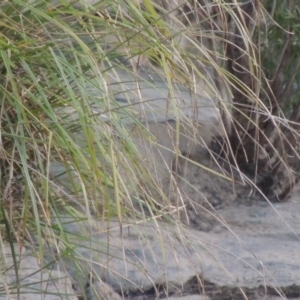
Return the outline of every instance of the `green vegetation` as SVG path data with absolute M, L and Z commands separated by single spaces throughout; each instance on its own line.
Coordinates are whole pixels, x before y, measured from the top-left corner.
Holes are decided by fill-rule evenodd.
M 224 115 L 232 115 L 233 125 L 232 135 L 228 131 L 225 139 L 232 147 L 225 159 L 235 156 L 237 166 L 243 171 L 242 165 L 250 161 L 255 172 L 261 175 L 269 172 L 275 178 L 264 192 L 272 200 L 282 200 L 290 190 L 296 180 L 299 163 L 296 145 L 298 141 L 300 60 L 299 56 L 300 12 L 295 1 L 252 1 L 256 6 L 238 8 L 229 1 L 214 1 L 213 9 L 199 11 L 201 30 L 190 22 L 188 9 L 182 2 L 182 10 L 171 9 L 146 0 L 141 4 L 131 1 L 100 1 L 93 5 L 77 1 L 62 1 L 56 5 L 40 0 L 1 1 L 0 8 L 0 117 L 1 121 L 0 144 L 0 201 L 1 243 L 28 242 L 32 236 L 36 236 L 41 256 L 43 254 L 45 235 L 52 236 L 64 243 L 69 254 L 72 247 L 64 237 L 62 224 L 54 219 L 59 215 L 69 215 L 78 220 L 92 217 L 106 221 L 117 218 L 119 222 L 132 219 L 140 220 L 162 218 L 169 222 L 179 222 L 163 182 L 157 180 L 147 166 L 153 166 L 155 158 L 148 157 L 148 165 L 135 142 L 137 137 L 155 148 L 157 144 L 156 137 L 133 111 L 130 105 L 121 105 L 115 98 L 124 91 L 115 89 L 111 78 L 123 80 L 126 89 L 126 76 L 140 78 L 139 70 L 144 68 L 165 78 L 165 85 L 171 93 L 176 93 L 174 86 L 183 86 L 190 90 L 201 81 L 208 86 L 207 95 L 217 98 Z M 175 117 L 174 148 L 162 149 L 174 155 L 176 168 L 178 160 L 191 160 L 182 154 L 178 146 L 182 133 L 179 129 L 185 126 L 197 142 L 196 126 L 186 119 L 181 125 Z M 218 91 L 218 83 L 211 81 L 213 75 L 227 88 L 224 95 Z M 234 104 L 222 97 L 230 93 L 229 85 L 234 96 Z M 284 174 L 284 180 L 277 180 L 276 174 Z M 270 192 L 279 187 L 280 191 L 275 196 Z M 175 177 L 169 169 L 172 183 Z M 162 88 L 153 84 L 153 90 Z M 255 29 L 253 36 L 251 30 L 254 23 Z M 174 108 L 174 115 L 181 113 Z M 292 122 L 288 122 L 285 116 L 290 117 Z M 262 149 L 266 152 L 262 159 Z

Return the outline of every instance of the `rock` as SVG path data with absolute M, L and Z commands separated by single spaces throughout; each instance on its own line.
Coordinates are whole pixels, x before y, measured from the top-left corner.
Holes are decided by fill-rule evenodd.
M 121 227 L 117 222 L 111 221 L 107 230 L 107 223 L 96 221 L 77 222 L 72 224 L 64 219 L 70 245 L 73 245 L 78 260 L 81 260 L 81 273 L 77 274 L 71 260 L 62 258 L 61 262 L 65 265 L 73 278 L 85 284 L 87 276 L 92 272 L 108 283 L 114 290 L 129 296 L 140 294 L 142 299 L 149 299 L 145 296 L 152 289 L 154 294 L 162 296 L 165 292 L 153 290 L 153 286 L 166 286 L 163 290 L 175 295 L 179 290 L 192 294 L 196 292 L 192 289 L 201 285 L 210 298 L 215 290 L 224 295 L 239 294 L 242 288 L 251 299 L 260 299 L 261 293 L 266 293 L 270 296 L 276 296 L 276 289 L 280 289 L 287 295 L 300 296 L 300 279 L 299 275 L 300 263 L 299 257 L 300 249 L 299 237 L 300 229 L 300 199 L 298 190 L 289 202 L 277 204 L 272 207 L 268 204 L 258 203 L 252 206 L 232 206 L 215 212 L 224 224 L 210 232 L 203 232 L 195 230 L 181 228 L 157 221 L 123 223 Z M 199 276 L 202 284 L 193 279 L 195 275 Z M 220 300 L 224 298 L 218 296 Z
M 171 192 L 169 193 L 169 197 L 175 207 L 178 207 L 178 203 L 185 206 L 185 209 L 181 209 L 179 215 L 180 221 L 194 229 L 206 231 L 211 230 L 220 224 L 218 217 L 218 212 L 215 210 L 233 204 L 239 195 L 238 190 L 246 191 L 247 187 L 233 184 L 230 173 L 224 171 L 221 166 L 214 161 L 208 151 L 198 154 L 197 158 L 192 161 L 181 159 L 176 178 L 176 184 L 172 186 Z
M 103 101 L 90 103 L 93 113 L 99 116 L 92 125 L 96 134 L 104 139 L 103 131 L 113 131 L 113 126 L 118 127 L 126 125 L 126 133 L 115 130 L 113 135 L 119 135 L 115 142 L 120 141 L 131 139 L 136 146 L 142 161 L 147 169 L 159 182 L 170 175 L 170 171 L 175 153 L 182 153 L 194 155 L 209 145 L 213 136 L 224 134 L 220 111 L 217 105 L 217 99 L 212 95 L 208 87 L 195 91 L 179 83 L 173 83 L 169 85 L 161 75 L 146 70 L 141 67 L 139 73 L 123 69 L 119 66 L 105 73 L 105 78 L 97 78 L 91 87 L 87 87 L 92 95 L 104 97 L 103 85 L 105 80 L 109 94 L 105 96 L 111 98 L 110 108 L 118 117 L 112 120 L 107 112 L 108 108 L 103 107 Z M 51 174 L 65 185 L 73 185 L 65 172 L 70 172 L 63 163 L 51 161 Z M 66 122 L 78 125 L 78 114 L 77 109 L 70 106 L 57 109 L 55 114 Z M 86 137 L 82 133 L 80 126 L 78 132 L 74 133 L 74 141 L 83 152 L 87 145 Z M 99 160 L 103 161 L 103 152 L 97 154 Z M 178 127 L 180 132 L 177 140 L 177 133 Z M 137 125 L 137 121 L 141 122 L 142 126 Z M 125 175 L 123 179 L 129 177 Z
M 3 245 L 1 250 L 0 263 L 1 267 L 0 288 L 0 300 L 11 299 L 38 300 L 42 299 L 47 300 L 59 300 L 63 299 L 74 300 L 78 300 L 72 288 L 72 284 L 70 279 L 63 271 L 42 269 L 37 258 L 33 256 L 23 246 L 20 250 L 17 245 L 14 245 L 17 265 L 16 265 L 9 245 Z M 18 272 L 16 277 L 15 267 Z
M 138 289 L 147 290 L 153 287 L 153 283 L 162 283 L 169 282 L 171 291 L 171 283 L 178 283 L 186 281 L 196 273 L 201 272 L 201 266 L 193 264 L 189 259 L 190 249 L 187 249 L 185 245 L 181 245 L 180 241 L 176 240 L 176 236 L 180 232 L 174 232 L 169 226 L 163 225 L 167 228 L 162 228 L 151 222 L 145 224 L 141 223 L 137 224 L 123 224 L 122 229 L 123 233 L 120 235 L 120 225 L 116 222 L 110 222 L 109 234 L 107 234 L 106 227 L 107 223 L 99 222 L 77 222 L 72 224 L 68 219 L 64 219 L 68 224 L 65 225 L 68 232 L 73 233 L 68 235 L 68 243 L 73 246 L 78 260 L 81 260 L 81 270 L 80 274 L 77 273 L 73 262 L 62 258 L 62 262 L 66 267 L 75 280 L 81 282 L 84 286 L 87 275 L 92 272 L 98 276 L 107 283 L 115 290 L 124 292 L 125 294 Z M 107 244 L 107 239 L 109 235 L 109 247 Z M 174 290 L 177 291 L 176 286 Z
M 97 280 L 93 283 L 92 283 L 86 292 L 87 298 L 89 300 L 95 299 L 100 300 L 108 300 L 106 299 L 113 300 L 122 300 L 123 298 L 119 295 L 107 284 L 106 283 L 99 280 Z
M 117 221 L 103 222 L 95 220 L 81 221 L 62 217 L 61 221 L 67 233 L 68 248 L 60 248 L 60 255 L 56 254 L 56 258 L 60 257 L 56 271 L 40 270 L 41 266 L 35 258 L 23 247 L 17 254 L 18 259 L 22 257 L 19 268 L 19 277 L 22 278 L 21 294 L 27 294 L 29 299 L 39 299 L 38 295 L 33 295 L 32 289 L 46 293 L 45 299 L 59 299 L 58 294 L 69 295 L 69 299 L 76 299 L 71 287 L 71 282 L 64 273 L 57 270 L 65 270 L 79 286 L 84 287 L 78 294 L 87 296 L 89 300 L 110 298 L 120 300 L 122 294 L 128 299 L 149 299 L 162 298 L 171 295 L 189 294 L 186 299 L 206 299 L 195 294 L 204 293 L 207 298 L 222 300 L 243 298 L 241 290 L 250 299 L 264 299 L 276 300 L 277 290 L 288 299 L 300 297 L 299 257 L 300 249 L 299 237 L 300 229 L 300 193 L 297 189 L 289 202 L 281 203 L 274 205 L 258 203 L 252 206 L 234 205 L 216 212 L 224 224 L 209 233 L 176 226 L 158 221 L 150 221 L 123 222 L 122 227 Z M 13 283 L 16 279 L 9 247 L 4 247 L 5 259 L 0 263 L 5 266 L 6 271 L 2 277 L 2 290 L 14 292 Z M 51 259 L 53 251 L 48 253 L 48 260 Z M 93 280 L 88 279 L 92 276 Z

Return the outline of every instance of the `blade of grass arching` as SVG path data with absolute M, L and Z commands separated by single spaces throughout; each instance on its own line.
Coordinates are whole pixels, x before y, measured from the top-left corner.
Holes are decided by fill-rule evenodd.
M 34 6 L 25 1 L 26 2 L 21 2 L 21 5 L 25 8 L 27 8 L 31 15 L 32 16 L 37 20 L 44 30 L 45 33 L 49 32 L 48 31 L 46 26 L 45 25 L 46 21 L 47 21 L 51 24 L 56 26 L 58 31 L 58 29 L 62 30 L 65 35 L 75 40 L 80 46 L 84 53 L 89 54 L 91 53 L 90 49 L 79 37 L 74 31 L 71 27 L 68 26 L 59 19 L 58 20 L 51 16 L 50 11 L 45 10 L 37 8 Z M 76 10 L 67 11 L 65 12 L 68 13 L 76 12 Z M 59 14 L 63 13 L 63 11 L 59 11 Z M 49 14 L 45 13 L 48 12 Z
M 149 16 L 152 22 L 149 23 L 154 27 L 157 27 L 159 31 L 162 35 L 163 36 L 167 38 L 171 35 L 170 34 L 168 30 L 168 28 L 164 23 L 162 19 L 156 11 L 154 7 L 154 2 L 151 0 L 144 0 L 143 2 L 146 8 L 148 13 L 149 13 L 148 18 Z
M 50 92 L 40 85 L 40 83 L 37 79 L 37 76 L 32 72 L 34 72 L 26 62 L 22 61 L 23 66 L 27 73 L 30 77 L 34 85 L 33 87 L 39 92 L 35 95 L 31 94 L 28 90 L 28 96 L 31 96 L 33 101 L 43 109 L 45 114 L 50 120 L 54 120 L 56 122 L 55 125 L 62 134 L 65 130 L 64 127 L 60 123 L 56 113 L 54 109 L 56 107 L 49 101 L 49 97 L 45 94 Z M 76 99 L 75 93 L 69 84 L 66 84 L 68 90 L 65 97 L 68 97 L 72 99 Z M 69 80 L 66 74 L 65 76 L 63 72 L 64 81 L 68 83 Z M 80 107 L 79 100 L 73 100 L 73 103 L 77 104 L 78 103 L 77 107 Z M 70 67 L 70 65 L 63 61 L 65 67 Z M 41 124 L 47 131 L 47 127 Z M 57 98 L 59 98 L 59 94 L 56 94 Z M 61 70 L 64 68 L 59 64 L 61 66 L 60 69 Z M 28 112 L 30 115 L 31 113 L 29 110 Z M 76 74 L 79 74 L 78 70 Z M 72 71 L 76 69 L 73 68 Z M 68 93 L 72 93 L 70 94 L 68 96 Z M 34 118 L 36 116 L 32 115 Z M 60 81 L 57 82 L 60 83 Z M 51 94 L 51 89 L 50 91 Z

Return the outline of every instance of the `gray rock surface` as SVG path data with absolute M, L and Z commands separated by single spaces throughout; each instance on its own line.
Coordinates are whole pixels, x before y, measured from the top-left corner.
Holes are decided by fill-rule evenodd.
M 250 290 L 266 286 L 270 288 L 287 288 L 294 285 L 300 287 L 300 242 L 299 238 L 300 228 L 300 199 L 298 190 L 288 202 L 274 205 L 259 203 L 252 206 L 232 206 L 217 212 L 224 223 L 212 232 L 203 232 L 190 229 L 185 229 L 170 225 L 151 222 L 142 222 L 134 224 L 123 223 L 122 227 L 116 222 L 110 222 L 110 228 L 107 232 L 107 223 L 93 221 L 65 225 L 69 232 L 69 242 L 74 245 L 78 257 L 83 261 L 82 271 L 79 277 L 72 267 L 72 263 L 68 262 L 68 272 L 77 280 L 83 280 L 82 276 L 93 272 L 116 290 L 121 291 L 125 294 L 135 291 L 146 291 L 151 289 L 154 284 L 166 285 L 170 294 L 175 293 L 196 274 L 217 287 L 245 287 Z
M 168 299 L 176 299 L 176 293 L 196 294 L 194 276 L 199 275 L 207 298 L 226 299 L 213 294 L 221 291 L 230 295 L 239 291 L 235 287 L 242 288 L 250 299 L 260 299 L 277 300 L 276 289 L 284 294 L 293 295 L 293 299 L 300 298 L 300 244 L 299 240 L 300 226 L 300 193 L 298 188 L 288 202 L 275 204 L 257 203 L 251 206 L 233 205 L 217 212 L 224 223 L 210 232 L 181 228 L 157 221 L 123 223 L 121 228 L 118 222 L 111 221 L 107 230 L 108 223 L 92 220 L 72 223 L 65 217 L 61 219 L 69 233 L 68 238 L 69 246 L 73 247 L 73 254 L 79 261 L 75 268 L 75 260 L 62 256 L 57 268 L 66 272 L 81 286 L 86 286 L 89 276 L 93 274 L 93 280 L 89 288 L 85 290 L 88 299 L 105 299 L 104 292 L 112 299 L 123 299 L 113 291 L 122 292 L 127 299 L 156 299 L 154 289 L 151 297 L 147 293 L 155 286 L 164 286 L 172 296 Z M 57 293 L 69 294 L 65 299 L 75 299 L 70 279 L 66 279 L 66 273 L 46 270 L 40 271 L 40 263 L 23 249 L 20 253 L 23 258 L 21 261 L 19 277 L 24 279 L 21 293 L 29 293 L 30 289 L 43 290 L 43 299 L 59 299 Z M 10 290 L 15 280 L 14 270 L 9 268 L 13 263 L 8 247 L 5 247 L 5 260 L 6 271 L 2 276 L 1 282 L 2 290 Z M 199 295 L 192 295 L 182 299 L 206 299 Z M 40 299 L 40 295 L 28 296 L 27 299 Z M 156 296 L 164 297 L 158 290 Z M 94 295 L 100 291 L 102 295 Z M 102 279 L 108 286 L 103 285 Z
M 106 73 L 104 78 L 96 78 L 94 84 L 87 88 L 91 94 L 112 99 L 108 107 L 101 101 L 90 96 L 90 105 L 93 113 L 98 116 L 89 126 L 93 126 L 93 129 L 97 136 L 105 140 L 103 131 L 114 131 L 113 136 L 118 136 L 121 142 L 130 139 L 136 147 L 143 163 L 147 169 L 158 182 L 171 175 L 169 171 L 171 167 L 174 154 L 179 152 L 194 155 L 209 145 L 214 135 L 224 135 L 224 130 L 221 115 L 216 96 L 212 94 L 207 84 L 197 91 L 178 83 L 168 84 L 165 78 L 159 74 L 140 67 L 138 72 L 127 70 L 119 65 Z M 67 169 L 64 163 L 52 161 L 50 167 L 51 176 L 57 179 L 57 182 L 67 187 L 75 185 L 69 179 L 76 177 L 75 172 L 70 175 L 71 171 Z M 78 126 L 78 108 L 68 106 L 58 108 L 55 114 L 65 121 Z M 79 126 L 78 131 L 73 133 L 74 141 L 84 154 L 87 143 L 86 138 L 82 133 L 83 129 Z M 126 124 L 127 133 L 120 133 L 120 128 Z M 98 159 L 103 160 L 103 153 L 98 150 Z M 108 114 L 110 110 L 114 112 L 114 119 Z M 178 138 L 177 132 L 179 128 L 180 134 Z M 119 130 L 114 130 L 112 124 Z M 143 126 L 137 125 L 139 121 Z M 104 91 L 104 85 L 108 91 Z M 128 176 L 122 176 L 125 180 Z
M 116 155 L 118 165 L 125 167 L 118 170 L 123 178 L 130 193 L 138 189 L 134 181 L 128 179 L 128 166 L 143 165 L 157 184 L 162 185 L 169 180 L 175 154 L 195 155 L 207 148 L 214 135 L 224 135 L 224 128 L 217 98 L 210 90 L 207 84 L 200 87 L 198 91 L 177 82 L 168 83 L 164 77 L 145 68 L 140 67 L 138 72 L 126 70 L 126 66 L 113 67 L 103 78 L 96 77 L 94 84 L 90 83 L 91 87 L 87 87 L 92 96 L 87 96 L 92 111 L 96 116 L 90 125 L 95 133 L 96 139 L 103 141 L 102 145 L 106 144 L 108 131 L 112 134 L 108 136 L 115 136 L 114 149 L 123 155 Z M 65 162 L 52 159 L 50 166 L 50 175 L 54 182 L 52 186 L 58 187 L 68 196 L 73 193 L 76 186 L 82 186 L 77 178 L 77 172 L 67 166 Z M 90 155 L 87 145 L 87 136 L 83 134 L 83 130 L 78 119 L 80 114 L 77 107 L 68 106 L 57 108 L 55 112 L 57 117 L 76 129 L 71 135 L 81 153 L 88 159 Z M 95 146 L 94 150 L 100 162 L 110 166 L 110 162 L 106 160 L 103 149 Z M 98 99 L 99 95 L 110 99 L 109 105 Z M 122 150 L 127 142 L 132 150 L 128 156 L 128 151 Z M 135 162 L 132 155 L 136 151 Z M 114 117 L 111 116 L 110 111 L 114 111 Z M 108 166 L 107 172 L 111 172 Z M 86 189 L 92 189 L 92 185 Z M 197 81 L 197 86 L 201 86 Z M 133 148 L 132 143 L 137 148 Z
M 0 260 L 1 271 L 0 280 L 0 299 L 3 300 L 7 299 L 38 300 L 63 300 L 61 299 L 78 300 L 72 288 L 72 283 L 69 276 L 68 276 L 62 271 L 57 270 L 41 269 L 42 267 L 37 258 L 31 255 L 29 251 L 24 248 L 19 249 L 17 245 L 14 245 L 15 253 L 15 259 L 14 261 L 11 249 L 8 245 L 2 245 L 0 253 L 1 253 Z M 15 268 L 17 268 L 17 277 Z M 17 265 L 14 264 L 16 260 Z
M 119 295 L 107 284 L 98 280 L 93 284 L 92 285 L 87 293 L 88 299 L 107 300 L 122 300 L 123 298 Z

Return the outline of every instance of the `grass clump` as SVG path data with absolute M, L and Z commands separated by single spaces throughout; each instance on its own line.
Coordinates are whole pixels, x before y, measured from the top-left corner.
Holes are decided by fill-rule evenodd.
M 18 203 L 20 211 L 10 212 L 10 221 L 20 217 L 20 212 L 24 222 L 22 229 L 26 228 L 27 220 L 34 218 L 36 224 L 40 224 L 40 218 L 50 221 L 54 204 L 67 208 L 70 203 L 76 203 L 88 210 L 121 217 L 126 201 L 130 197 L 124 180 L 119 173 L 121 169 L 129 174 L 138 189 L 141 180 L 146 181 L 148 185 L 156 185 L 142 165 L 142 158 L 131 139 L 131 135 L 126 126 L 126 122 L 142 128 L 143 136 L 155 143 L 155 138 L 142 123 L 144 117 L 132 113 L 130 101 L 127 105 L 117 101 L 119 94 L 125 99 L 137 94 L 133 77 L 139 78 L 138 69 L 147 68 L 147 72 L 157 72 L 166 77 L 165 89 L 171 86 L 171 82 L 189 86 L 195 84 L 190 79 L 189 70 L 200 72 L 193 61 L 193 54 L 188 52 L 175 41 L 182 37 L 183 24 L 170 14 L 165 18 L 173 18 L 179 28 L 174 34 L 167 22 L 157 11 L 157 7 L 150 2 L 143 5 L 136 3 L 108 3 L 102 2 L 93 6 L 86 6 L 62 3 L 54 4 L 41 1 L 27 2 L 17 1 L 13 3 L 2 3 L 3 22 L 1 30 L 2 34 L 2 82 L 1 86 L 2 100 L 2 174 L 3 202 Z M 120 81 L 126 81 L 126 76 L 133 81 L 130 87 L 135 90 L 129 96 L 125 95 L 126 83 L 120 88 Z M 206 55 L 200 63 L 204 66 L 209 63 L 210 55 Z M 63 183 L 55 180 L 59 172 L 64 173 Z M 205 47 L 197 46 L 202 52 L 208 51 Z M 211 94 L 215 91 L 213 86 L 206 92 Z M 193 42 L 189 35 L 184 33 L 185 38 Z M 133 193 L 137 197 L 141 191 L 137 190 Z M 179 113 L 175 107 L 174 118 Z M 159 88 L 152 84 L 153 91 Z M 53 176 L 53 165 L 57 170 Z M 70 187 L 66 189 L 61 184 L 65 184 Z M 16 236 L 26 234 L 18 232 Z M 17 202 L 18 197 L 23 199 Z
M 259 6 L 254 0 L 249 7 L 220 1 L 176 2 L 165 3 L 146 1 L 73 1 L 25 1 L 1 2 L 0 53 L 1 133 L 0 137 L 1 185 L 0 218 L 3 225 L 2 241 L 16 242 L 20 245 L 35 237 L 40 256 L 44 255 L 44 243 L 64 244 L 62 253 L 76 261 L 77 257 L 62 221 L 69 217 L 71 221 L 98 220 L 105 222 L 116 219 L 120 225 L 126 221 L 164 220 L 180 226 L 179 216 L 187 215 L 186 206 L 176 180 L 183 169 L 182 161 L 191 163 L 198 150 L 208 150 L 212 138 L 219 134 L 229 149 L 223 159 L 240 173 L 244 162 L 249 158 L 255 169 L 253 178 L 257 178 L 258 152 L 251 150 L 264 147 L 255 132 L 260 131 L 270 146 L 270 136 L 261 129 L 261 115 L 273 120 L 271 109 L 260 98 L 261 82 L 266 79 L 258 62 L 257 50 L 251 38 L 259 40 L 260 31 L 252 32 L 257 23 Z M 193 163 L 226 179 L 232 180 L 232 173 L 211 169 L 200 162 Z M 273 168 L 276 162 L 288 167 L 286 160 L 275 159 L 266 169 Z M 252 146 L 245 150 L 248 141 Z M 214 215 L 206 207 L 207 214 Z M 259 183 L 254 180 L 253 184 L 259 187 Z M 286 119 L 280 114 L 280 120 Z M 274 153 L 279 157 L 280 151 Z

